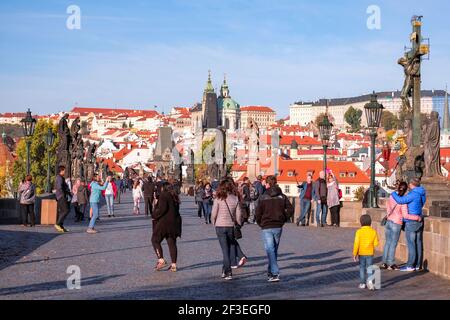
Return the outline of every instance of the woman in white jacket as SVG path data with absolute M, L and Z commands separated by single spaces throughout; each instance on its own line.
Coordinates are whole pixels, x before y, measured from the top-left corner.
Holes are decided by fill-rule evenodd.
M 137 215 L 141 214 L 140 213 L 140 203 L 144 196 L 143 193 L 141 185 L 139 180 L 135 181 L 132 192 L 134 203 L 134 208 L 133 213 Z

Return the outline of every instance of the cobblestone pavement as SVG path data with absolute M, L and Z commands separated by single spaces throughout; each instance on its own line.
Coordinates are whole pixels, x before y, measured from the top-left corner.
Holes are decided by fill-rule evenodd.
M 102 217 L 97 227 L 100 232 L 95 235 L 85 234 L 86 225 L 72 223 L 73 218 L 68 219 L 67 227 L 73 232 L 61 235 L 56 234 L 52 227 L 38 227 L 34 230 L 13 226 L 0 226 L 0 299 L 229 299 L 450 299 L 450 282 L 428 273 L 406 273 L 382 271 L 382 290 L 372 292 L 357 289 L 358 281 L 358 266 L 351 259 L 354 229 L 318 229 L 314 227 L 300 228 L 288 224 L 285 228 L 280 249 L 281 282 L 273 284 L 266 283 L 266 259 L 258 226 L 245 225 L 241 246 L 249 258 L 248 264 L 242 269 L 237 270 L 233 281 L 225 282 L 220 278 L 221 268 L 221 253 L 214 229 L 196 216 L 194 204 L 190 198 L 183 198 L 182 212 L 183 218 L 183 237 L 179 242 L 179 272 L 175 274 L 168 272 L 154 272 L 155 256 L 150 243 L 150 220 L 142 216 L 133 216 L 131 199 L 128 192 L 120 205 L 116 205 L 117 218 Z M 80 290 L 67 290 L 66 283 L 68 276 L 67 267 L 75 264 L 81 268 L 82 281 Z M 102 208 L 103 215 L 106 209 Z

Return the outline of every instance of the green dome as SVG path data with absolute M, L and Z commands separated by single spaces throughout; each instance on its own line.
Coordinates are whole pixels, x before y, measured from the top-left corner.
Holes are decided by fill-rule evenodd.
M 240 109 L 240 105 L 235 101 L 232 99 L 228 97 L 224 97 L 226 98 L 219 98 L 218 101 L 218 105 L 220 109 L 229 110 L 238 110 Z

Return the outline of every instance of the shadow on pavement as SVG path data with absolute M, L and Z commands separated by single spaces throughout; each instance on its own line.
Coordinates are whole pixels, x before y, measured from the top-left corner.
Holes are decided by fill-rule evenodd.
M 23 257 L 29 254 L 41 246 L 55 239 L 60 234 L 52 233 L 42 233 L 30 231 L 10 231 L 2 230 L 0 233 L 0 270 L 6 268 L 15 263 Z
M 22 286 L 10 288 L 0 288 L 0 296 L 4 296 L 18 294 L 22 294 L 26 293 L 42 291 L 53 290 L 67 289 L 67 281 L 52 281 L 54 282 L 49 282 L 37 284 L 34 284 Z M 123 273 L 122 275 L 104 276 L 97 276 L 91 277 L 84 279 L 82 279 L 81 283 L 81 287 L 93 285 L 97 285 L 102 284 L 111 279 L 122 277 L 125 275 Z

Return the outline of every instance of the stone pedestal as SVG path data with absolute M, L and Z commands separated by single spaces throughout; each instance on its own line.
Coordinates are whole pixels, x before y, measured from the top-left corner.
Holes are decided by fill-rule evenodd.
M 425 207 L 428 211 L 427 213 L 431 216 L 438 217 L 446 218 L 450 218 L 450 187 L 447 181 L 442 177 L 436 177 L 432 178 L 422 178 L 422 185 L 425 189 L 427 193 L 427 201 Z
M 57 216 L 57 204 L 56 200 L 48 199 L 43 199 L 41 205 L 41 225 L 52 225 L 56 224 Z

